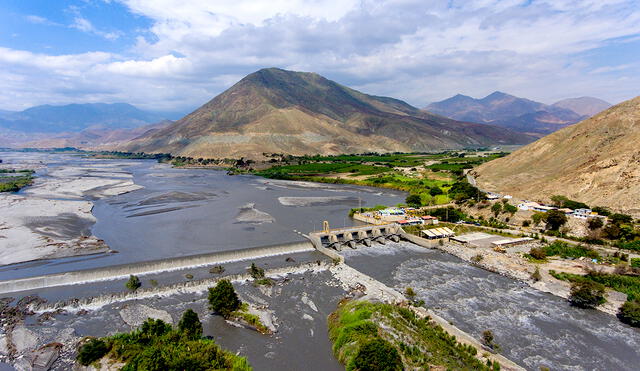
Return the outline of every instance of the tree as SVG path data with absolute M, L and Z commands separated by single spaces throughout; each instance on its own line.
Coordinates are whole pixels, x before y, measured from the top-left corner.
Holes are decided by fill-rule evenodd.
M 540 222 L 544 221 L 546 216 L 545 214 L 540 212 L 537 212 L 533 214 L 531 218 L 535 226 L 537 226 L 541 223 Z
M 621 233 L 621 229 L 620 228 L 617 224 L 611 223 L 607 223 L 603 230 L 603 233 L 606 238 L 613 240 L 620 238 Z
M 194 340 L 199 339 L 202 335 L 203 331 L 203 327 L 199 319 L 198 314 L 191 309 L 187 309 L 184 313 L 181 319 L 178 324 L 179 330 L 188 338 Z
M 134 275 L 130 275 L 130 277 L 128 281 L 127 281 L 125 285 L 127 289 L 128 289 L 131 291 L 136 291 L 140 286 L 141 288 L 141 282 L 138 277 Z
M 594 308 L 606 302 L 605 296 L 605 288 L 602 284 L 588 280 L 583 280 L 585 281 L 574 282 L 571 286 L 569 301 L 573 305 L 582 308 Z
M 226 318 L 234 311 L 240 308 L 241 303 L 230 281 L 225 279 L 218 282 L 214 288 L 209 288 L 208 300 L 209 302 L 209 308 L 213 311 L 220 314 Z
M 616 213 L 609 216 L 609 220 L 614 224 L 618 225 L 623 224 L 627 224 L 632 223 L 633 219 L 630 215 L 624 214 Z
M 411 287 L 407 287 L 405 291 L 405 295 L 410 299 L 413 300 L 415 298 L 416 294 L 414 290 Z
M 429 191 L 429 193 L 431 196 L 435 196 L 440 195 L 444 193 L 442 189 L 436 186 L 433 186 Z
M 530 250 L 529 255 L 534 258 L 538 260 L 542 260 L 546 259 L 546 252 L 544 248 L 542 247 L 532 247 Z
M 508 203 L 504 203 L 503 207 L 504 211 L 509 213 L 512 215 L 516 213 L 518 209 L 514 206 Z
M 605 225 L 604 224 L 601 218 L 591 218 L 587 220 L 588 228 L 593 231 L 603 227 Z
M 568 220 L 566 216 L 562 211 L 556 210 L 551 210 L 547 212 L 545 220 L 547 224 L 548 229 L 553 230 L 558 230 L 562 225 L 566 224 Z
M 634 327 L 640 327 L 640 301 L 636 300 L 637 301 L 628 301 L 623 304 L 619 309 L 617 316 L 622 322 Z
M 393 345 L 387 341 L 379 337 L 375 337 L 374 339 L 368 341 L 361 345 L 359 350 L 353 361 L 353 369 L 361 371 L 391 371 L 402 370 L 403 368 L 402 360 L 399 353 Z
M 421 199 L 420 195 L 416 194 L 409 194 L 411 195 L 407 196 L 405 202 L 406 200 L 407 205 L 411 206 L 412 207 L 420 207 L 421 205 Z
M 502 210 L 502 204 L 498 202 L 497 202 L 492 205 L 491 210 L 494 214 L 495 217 L 497 217 L 500 213 Z
M 76 358 L 81 365 L 87 366 L 103 357 L 109 350 L 106 343 L 100 339 L 91 339 L 79 348 L 78 354 Z
M 598 214 L 603 216 L 607 216 L 611 215 L 611 212 L 606 208 L 597 206 L 592 208 L 592 211 L 598 213 Z

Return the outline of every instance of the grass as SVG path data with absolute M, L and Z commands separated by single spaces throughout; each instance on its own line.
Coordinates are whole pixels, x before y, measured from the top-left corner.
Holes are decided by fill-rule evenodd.
M 242 303 L 239 309 L 231 313 L 230 318 L 234 318 L 245 322 L 249 325 L 255 327 L 257 331 L 263 334 L 271 334 L 271 330 L 266 326 L 265 326 L 257 315 L 249 313 L 248 310 L 248 303 Z
M 558 273 L 552 270 L 548 272 L 555 278 L 571 282 L 578 282 L 588 280 L 602 284 L 611 289 L 627 294 L 629 301 L 637 300 L 640 299 L 640 276 L 632 276 L 592 272 L 586 275 L 581 275 L 566 273 Z
M 0 192 L 16 192 L 25 187 L 33 183 L 33 178 L 30 173 L 29 175 L 20 176 L 16 176 L 0 177 Z
M 110 360 L 125 363 L 123 370 L 223 370 L 248 371 L 252 369 L 245 357 L 240 357 L 222 349 L 212 340 L 204 338 L 191 336 L 159 320 L 148 319 L 140 328 L 128 333 L 121 333 L 98 339 L 90 339 L 80 349 L 77 360 L 84 365 L 94 364 L 105 356 Z
M 588 247 L 583 246 L 579 245 L 571 245 L 565 242 L 560 241 L 556 241 L 543 247 L 544 251 L 547 256 L 558 256 L 564 259 L 570 258 L 574 258 L 587 257 L 592 259 L 596 259 L 600 260 L 601 256 L 594 250 Z
M 333 352 L 340 362 L 344 364 L 347 370 L 354 370 L 354 361 L 358 356 L 361 346 L 377 338 L 381 338 L 389 342 L 401 356 L 404 369 L 428 369 L 432 366 L 441 366 L 445 369 L 466 370 L 488 370 L 493 369 L 475 357 L 478 351 L 473 347 L 459 343 L 454 336 L 450 335 L 438 325 L 431 322 L 429 318 L 419 318 L 409 309 L 390 304 L 374 303 L 363 301 L 346 301 L 341 303 L 336 311 L 329 316 L 329 336 L 332 343 Z M 497 363 L 494 369 L 500 369 Z

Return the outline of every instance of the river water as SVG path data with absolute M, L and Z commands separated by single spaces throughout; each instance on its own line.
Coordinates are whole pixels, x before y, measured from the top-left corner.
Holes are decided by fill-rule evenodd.
M 530 370 L 538 370 L 543 366 L 556 370 L 640 370 L 640 330 L 623 324 L 615 317 L 596 310 L 587 310 L 571 307 L 566 300 L 550 294 L 537 291 L 524 284 L 471 265 L 461 259 L 437 250 L 424 248 L 405 242 L 344 251 L 347 264 L 402 292 L 408 287 L 412 287 L 429 308 L 464 331 L 480 339 L 483 330 L 492 330 L 503 355 Z
M 118 254 L 109 254 L 29 262 L 0 268 L 0 280 L 166 258 L 306 240 L 301 234 L 321 229 L 323 220 L 327 220 L 332 228 L 359 224 L 348 216 L 348 210 L 354 207 L 381 204 L 394 205 L 404 201 L 405 192 L 365 187 L 272 180 L 247 175 L 229 176 L 224 171 L 204 169 L 178 169 L 149 160 L 108 160 L 58 154 L 26 153 L 3 153 L 2 157 L 11 161 L 38 164 L 43 163 L 48 166 L 38 171 L 38 176 L 46 178 L 51 170 L 80 165 L 86 167 L 117 164 L 115 178 L 118 172 L 133 175 L 133 181 L 144 188 L 121 195 L 94 200 L 93 214 L 97 219 L 90 232 L 103 240 Z M 93 199 L 92 192 L 85 192 L 85 199 Z M 103 176 L 102 168 L 94 172 Z M 85 176 L 93 176 L 90 169 Z

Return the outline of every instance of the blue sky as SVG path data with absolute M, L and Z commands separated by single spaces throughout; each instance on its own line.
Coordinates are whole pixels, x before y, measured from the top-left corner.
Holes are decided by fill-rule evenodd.
M 548 103 L 564 98 L 590 95 L 615 103 L 640 95 L 640 0 L 460 0 L 442 1 L 420 0 L 268 0 L 202 1 L 166 0 L 3 0 L 0 4 L 0 83 L 4 91 L 0 98 L 0 109 L 17 110 L 40 104 L 62 104 L 76 102 L 128 102 L 149 110 L 186 112 L 206 102 L 244 76 L 265 66 L 315 72 L 368 93 L 397 97 L 419 107 L 459 93 L 479 98 L 497 90 Z

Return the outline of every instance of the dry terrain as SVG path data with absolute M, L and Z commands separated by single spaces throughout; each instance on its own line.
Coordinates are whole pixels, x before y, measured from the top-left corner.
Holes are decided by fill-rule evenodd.
M 482 189 L 512 195 L 524 199 L 548 201 L 551 195 L 562 195 L 595 206 L 604 206 L 636 216 L 640 216 L 640 121 L 640 97 L 622 103 L 578 124 L 563 129 L 522 148 L 508 156 L 484 164 L 472 172 Z

